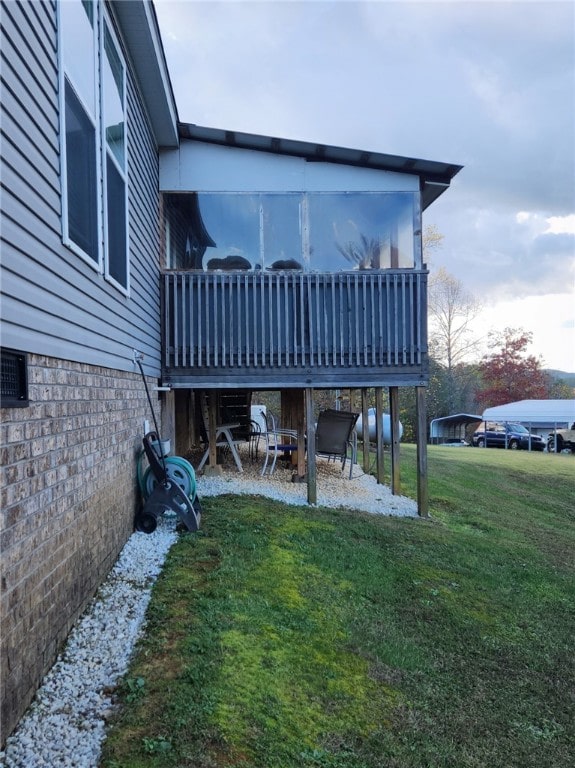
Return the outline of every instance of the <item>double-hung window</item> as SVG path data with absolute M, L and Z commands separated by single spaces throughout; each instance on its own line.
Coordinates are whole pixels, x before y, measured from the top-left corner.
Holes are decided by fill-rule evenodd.
M 103 3 L 98 0 L 67 0 L 59 3 L 61 109 L 62 123 L 61 135 L 63 204 L 63 241 L 124 293 L 129 291 L 129 273 L 127 223 L 127 142 L 126 65 Z

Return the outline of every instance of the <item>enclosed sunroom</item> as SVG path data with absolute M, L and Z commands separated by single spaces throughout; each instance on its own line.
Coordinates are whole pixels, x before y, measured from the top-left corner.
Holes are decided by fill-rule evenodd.
M 422 257 L 422 213 L 448 186 L 461 166 L 232 132 L 180 124 L 180 147 L 161 154 L 163 265 L 161 280 L 163 345 L 162 384 L 174 389 L 233 390 L 287 389 L 313 396 L 313 389 L 338 388 L 426 387 L 428 380 L 427 327 L 427 270 Z

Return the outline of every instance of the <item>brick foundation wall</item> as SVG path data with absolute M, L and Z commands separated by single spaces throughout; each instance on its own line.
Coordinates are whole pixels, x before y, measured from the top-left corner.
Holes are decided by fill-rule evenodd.
M 0 679 L 2 692 L 0 734 L 2 744 L 12 731 L 56 657 L 71 628 L 115 562 L 132 529 L 137 502 L 136 464 L 145 419 L 153 423 L 141 375 L 31 355 L 28 368 L 30 407 L 1 410 L 0 541 L 1 551 L 0 608 L 1 656 Z M 158 420 L 161 409 L 152 396 Z

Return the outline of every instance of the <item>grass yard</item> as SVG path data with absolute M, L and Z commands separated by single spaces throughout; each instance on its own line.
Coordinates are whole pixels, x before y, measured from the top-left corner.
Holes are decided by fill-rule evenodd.
M 291 507 L 260 498 L 232 496 L 205 499 L 201 533 L 181 535 L 154 589 L 147 630 L 119 696 L 122 706 L 106 742 L 101 765 L 107 768 L 456 768 L 571 768 L 575 763 L 575 456 L 430 447 L 428 460 L 431 520 L 395 519 L 345 511 Z M 407 495 L 415 495 L 415 446 L 402 445 L 402 484 Z

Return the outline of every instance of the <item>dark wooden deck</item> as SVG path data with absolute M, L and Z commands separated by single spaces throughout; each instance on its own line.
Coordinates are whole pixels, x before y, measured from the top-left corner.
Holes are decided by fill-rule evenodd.
M 388 270 L 379 272 L 363 271 L 345 273 L 259 272 L 166 272 L 161 277 L 163 349 L 163 382 L 173 387 L 324 388 L 426 385 L 428 377 L 427 339 L 427 272 L 415 270 Z

